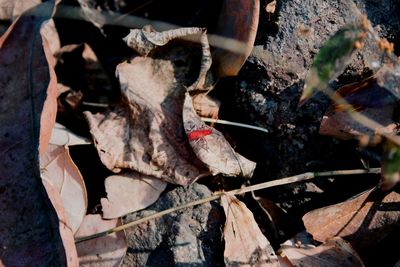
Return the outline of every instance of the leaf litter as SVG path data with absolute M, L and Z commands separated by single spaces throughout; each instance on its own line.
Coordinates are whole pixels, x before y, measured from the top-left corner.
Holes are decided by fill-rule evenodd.
M 117 218 L 131 212 L 146 208 L 157 200 L 166 187 L 166 182 L 182 185 L 191 184 L 201 177 L 211 175 L 239 176 L 249 178 L 253 175 L 255 164 L 235 152 L 222 133 L 203 122 L 199 115 L 214 119 L 218 117 L 219 103 L 210 99 L 208 93 L 216 83 L 210 71 L 211 57 L 205 28 L 182 28 L 159 33 L 150 27 L 131 31 L 124 40 L 141 55 L 132 58 L 118 65 L 117 74 L 122 90 L 122 101 L 116 105 L 103 104 L 110 109 L 96 114 L 85 112 L 95 145 L 104 164 L 116 174 L 107 178 L 105 182 L 107 197 L 102 199 L 103 218 Z M 43 110 L 40 148 L 43 153 L 50 138 L 50 144 L 41 161 L 46 163 L 42 170 L 43 182 L 59 218 L 59 228 L 66 251 L 69 266 L 77 266 L 75 249 L 72 243 L 72 233 L 80 226 L 78 238 L 114 227 L 117 220 L 103 220 L 100 215 L 87 215 L 82 225 L 82 219 L 86 209 L 86 192 L 83 180 L 68 154 L 68 146 L 91 143 L 60 125 L 55 126 L 51 139 L 50 134 L 54 119 L 55 89 L 49 95 L 50 110 Z M 278 258 L 268 241 L 262 234 L 250 210 L 234 197 L 224 195 L 222 199 L 226 214 L 225 241 L 225 264 L 230 265 L 242 262 L 247 264 L 257 262 L 263 265 L 278 265 Z M 285 254 L 290 265 L 296 266 L 304 264 L 327 263 L 347 265 L 351 262 L 358 266 L 364 266 L 356 253 L 346 241 L 337 237 L 329 237 L 318 247 L 305 249 L 301 246 L 286 248 Z M 90 240 L 78 246 L 81 264 L 85 266 L 100 266 L 119 265 L 126 251 L 125 236 L 120 233 L 121 239 L 113 240 L 114 248 L 104 237 L 89 245 Z M 319 86 L 340 73 L 344 64 L 363 37 L 353 28 L 350 34 L 336 35 L 345 45 L 338 61 L 333 61 L 328 78 L 319 73 L 318 79 L 313 81 Z M 345 88 L 338 91 L 358 111 L 359 105 L 363 111 L 376 107 L 369 106 L 368 99 L 373 99 L 375 91 L 357 86 L 347 94 Z M 89 90 L 96 91 L 97 83 L 89 79 L 104 71 L 97 63 L 96 55 L 87 44 L 73 45 L 71 49 L 83 49 L 82 57 L 93 65 L 87 69 Z M 383 164 L 382 183 L 393 180 L 389 190 L 398 182 L 398 168 L 391 149 L 387 149 Z M 396 77 L 396 67 L 390 67 L 373 78 L 377 86 L 386 86 L 391 93 L 397 96 Z M 369 128 L 360 130 L 348 120 L 340 118 L 347 132 L 336 125 L 332 126 L 333 131 L 353 135 L 364 134 Z M 84 6 L 86 16 L 101 29 L 105 21 L 98 23 L 96 16 L 102 19 L 102 15 L 88 6 Z M 242 240 L 244 245 L 255 249 L 231 248 L 237 245 L 233 240 L 239 236 L 247 237 L 253 235 L 255 240 Z M 378 225 L 380 234 L 387 235 L 397 223 L 396 218 L 388 225 Z M 59 40 L 53 25 L 44 34 L 48 40 Z M 79 208 L 68 205 L 73 202 L 68 195 L 80 196 L 76 203 L 80 202 Z M 275 12 L 277 1 L 272 1 L 266 10 L 269 14 Z M 391 109 L 381 115 L 384 120 L 393 115 L 393 105 Z M 334 116 L 342 111 L 339 105 L 333 105 Z M 359 244 L 350 237 L 345 237 L 360 250 Z M 248 56 L 244 56 L 243 62 L 232 66 L 237 71 Z M 82 94 L 73 104 L 82 105 Z M 60 49 L 57 44 L 51 48 L 51 54 Z M 14 18 L 13 11 L 7 11 L 10 20 Z M 69 173 L 74 173 L 75 178 L 65 179 Z M 394 48 L 387 44 L 385 49 L 392 52 Z M 48 43 L 43 42 L 48 57 Z M 110 83 L 104 75 L 100 80 Z M 236 210 L 240 212 L 238 216 L 231 216 Z M 378 114 L 373 113 L 373 118 L 380 118 Z M 378 204 L 380 200 L 373 199 L 373 203 Z M 50 73 L 54 64 L 50 61 Z M 368 101 L 360 104 L 359 99 Z M 365 232 L 360 226 L 357 231 Z M 382 93 L 375 98 L 382 99 Z M 187 41 L 194 41 L 189 46 Z M 268 216 L 271 211 L 265 210 Z
M 255 164 L 237 155 L 218 131 L 212 130 L 214 134 L 210 134 L 210 140 L 205 141 L 209 147 L 195 146 L 190 141 L 190 133 L 199 129 L 208 127 L 196 116 L 190 115 L 194 107 L 184 108 L 192 103 L 187 92 L 207 89 L 207 72 L 211 64 L 211 59 L 205 32 L 199 28 L 186 28 L 178 30 L 159 33 L 153 31 L 149 33 L 145 30 L 132 30 L 127 40 L 128 44 L 136 49 L 139 53 L 148 54 L 158 47 L 167 43 L 172 39 L 195 35 L 200 35 L 202 50 L 199 75 L 191 81 L 187 76 L 189 71 L 186 66 L 182 67 L 175 66 L 178 61 L 188 62 L 190 57 L 181 50 L 173 49 L 166 51 L 158 57 L 149 57 L 139 56 L 117 65 L 117 75 L 120 81 L 123 98 L 122 104 L 105 113 L 92 114 L 88 112 L 84 113 L 88 121 L 95 144 L 103 163 L 111 170 L 117 173 L 124 169 L 131 169 L 143 174 L 153 176 L 175 184 L 186 185 L 191 183 L 203 176 L 220 173 L 235 176 L 240 175 L 251 176 Z M 211 147 L 217 154 L 212 155 L 214 160 L 220 156 L 225 157 L 213 166 L 209 166 L 208 159 L 200 154 L 208 151 Z

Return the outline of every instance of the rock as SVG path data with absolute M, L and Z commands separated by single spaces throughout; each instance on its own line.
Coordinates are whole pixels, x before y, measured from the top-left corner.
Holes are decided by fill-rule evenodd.
M 179 265 L 196 266 L 223 266 L 223 254 L 222 229 L 224 218 L 222 208 L 215 202 L 213 202 L 174 212 L 157 219 L 146 222 L 127 230 L 127 236 L 129 249 L 123 262 L 122 266 L 175 266 Z M 145 210 L 126 216 L 125 223 L 147 216 L 156 212 L 187 203 L 205 197 L 210 196 L 211 192 L 204 186 L 195 183 L 187 187 L 178 187 L 162 195 L 157 202 Z
M 235 120 L 239 120 L 267 128 L 271 135 L 256 134 L 236 128 L 229 133 L 237 142 L 237 150 L 245 156 L 257 162 L 258 166 L 255 173 L 254 182 L 288 176 L 309 171 L 350 168 L 360 168 L 359 156 L 352 145 L 329 138 L 320 136 L 318 132 L 321 119 L 330 102 L 329 98 L 320 93 L 299 109 L 297 105 L 304 83 L 304 79 L 316 53 L 327 39 L 343 26 L 355 20 L 359 14 L 367 14 L 378 34 L 391 40 L 399 39 L 399 16 L 397 15 L 400 5 L 391 1 L 358 0 L 356 7 L 351 0 L 342 1 L 338 0 L 327 1 L 313 0 L 284 0 L 278 1 L 276 12 L 272 18 L 265 15 L 260 17 L 259 31 L 252 54 L 239 74 L 234 90 L 234 96 L 230 105 L 223 102 L 220 117 Z M 355 55 L 345 73 L 330 85 L 335 89 L 345 83 L 360 80 L 370 73 L 363 55 L 372 54 L 371 47 L 367 44 L 363 50 Z M 289 208 L 293 206 L 286 201 L 291 198 L 295 206 L 302 205 L 310 200 L 304 193 L 310 195 L 305 185 L 285 186 L 289 190 L 298 191 L 282 195 L 282 188 L 267 190 L 276 194 L 275 202 L 279 199 L 287 204 L 282 206 Z M 293 194 L 301 195 L 302 199 L 293 198 Z M 232 86 L 224 92 L 232 94 Z M 358 188 L 359 191 L 367 188 Z M 332 185 L 325 184 L 328 188 Z M 224 109 L 229 111 L 224 113 Z

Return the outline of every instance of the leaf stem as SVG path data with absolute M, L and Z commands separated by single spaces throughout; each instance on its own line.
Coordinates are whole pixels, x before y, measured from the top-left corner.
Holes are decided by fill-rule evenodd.
M 267 133 L 269 133 L 269 131 L 267 129 L 260 127 L 246 124 L 242 123 L 234 122 L 225 120 L 209 118 L 201 117 L 201 120 L 205 122 L 209 122 L 222 124 L 236 126 L 240 127 L 247 128 L 260 131 Z
M 276 186 L 294 183 L 308 180 L 319 177 L 342 176 L 350 175 L 369 174 L 376 174 L 380 173 L 381 169 L 379 168 L 373 168 L 369 169 L 340 170 L 321 172 L 310 172 L 267 182 L 254 185 L 238 189 L 225 192 L 215 192 L 212 196 L 201 199 L 179 206 L 167 209 L 128 223 L 108 230 L 91 235 L 83 237 L 79 237 L 75 239 L 75 244 L 82 242 L 93 239 L 101 237 L 120 231 L 124 230 L 128 228 L 145 222 L 154 219 L 159 218 L 167 214 L 180 210 L 202 204 L 210 202 L 218 199 L 225 194 L 229 194 L 236 195 L 268 188 Z

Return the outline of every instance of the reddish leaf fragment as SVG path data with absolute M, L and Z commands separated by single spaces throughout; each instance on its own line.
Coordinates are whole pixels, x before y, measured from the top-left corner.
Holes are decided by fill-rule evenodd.
M 311 233 L 316 240 L 323 242 L 333 237 L 338 236 L 342 237 L 349 241 L 357 251 L 359 251 L 375 245 L 394 229 L 400 225 L 400 194 L 395 192 L 385 193 L 378 190 L 369 190 L 354 198 L 338 204 L 322 208 L 309 212 L 303 217 L 303 221 L 308 232 Z
M 280 256 L 289 261 L 291 265 L 300 267 L 305 266 L 334 266 L 353 267 L 357 266 L 360 267 L 365 266 L 356 252 L 348 242 L 339 237 L 338 237 L 327 240 L 324 244 L 314 248 L 306 247 L 302 247 L 300 243 L 298 246 L 282 245 L 280 251 Z

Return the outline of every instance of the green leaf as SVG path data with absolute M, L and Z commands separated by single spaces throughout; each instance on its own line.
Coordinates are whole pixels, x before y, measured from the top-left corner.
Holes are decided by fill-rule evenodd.
M 306 79 L 303 93 L 300 99 L 300 106 L 307 100 L 318 90 L 324 89 L 327 85 L 329 81 L 342 73 L 347 65 L 348 62 L 356 48 L 356 44 L 363 41 L 365 35 L 365 28 L 360 24 L 353 24 L 346 26 L 339 30 L 322 46 L 315 58 L 309 73 Z

